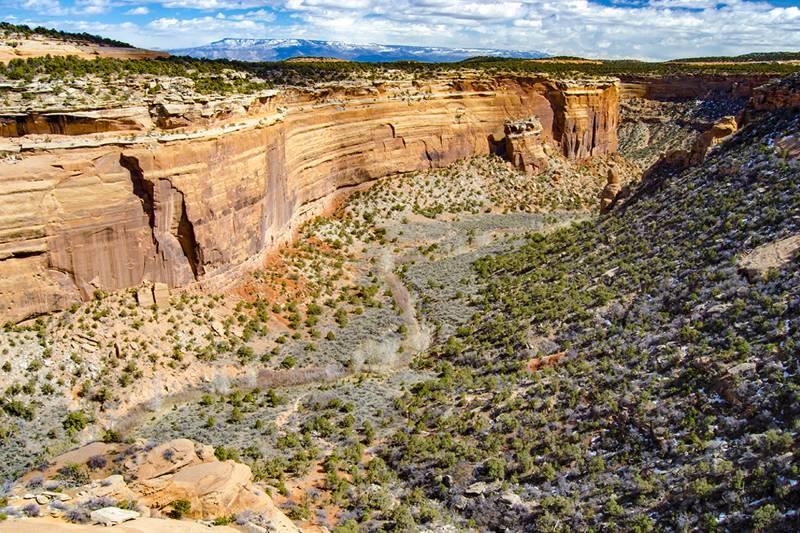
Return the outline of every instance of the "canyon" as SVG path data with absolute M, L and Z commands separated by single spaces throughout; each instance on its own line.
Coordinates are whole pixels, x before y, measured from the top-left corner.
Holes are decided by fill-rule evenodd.
M 544 138 L 569 159 L 579 160 L 616 152 L 620 83 L 615 79 L 559 80 L 536 77 L 452 77 L 428 81 L 273 92 L 236 103 L 134 106 L 123 109 L 31 113 L 0 116 L 6 143 L 0 147 L 13 155 L 0 161 L 0 317 L 14 322 L 90 299 L 96 290 L 113 291 L 149 281 L 176 287 L 223 287 L 281 243 L 285 243 L 302 223 L 330 208 L 341 196 L 359 185 L 387 175 L 444 166 L 466 157 L 505 151 L 504 126 L 507 121 L 536 116 L 541 123 Z
M 18 112 L 0 115 L 1 150 L 12 155 L 0 161 L 0 275 L 0 318 L 17 321 L 88 300 L 96 290 L 116 290 L 148 282 L 166 283 L 171 288 L 192 286 L 219 289 L 288 240 L 302 223 L 327 210 L 356 186 L 392 174 L 446 166 L 463 157 L 494 153 L 510 157 L 522 169 L 533 169 L 543 145 L 548 143 L 569 159 L 579 161 L 616 152 L 620 101 L 701 98 L 748 98 L 769 76 L 712 76 L 597 78 L 582 80 L 560 80 L 539 76 L 484 77 L 470 72 L 421 82 L 409 80 L 264 92 L 260 95 L 186 104 L 151 101 L 120 108 Z M 507 134 L 508 123 L 533 117 L 541 123 L 535 134 Z
M 0 409 L 0 531 L 92 531 L 119 520 L 121 531 L 194 531 L 212 524 L 224 531 L 464 531 L 702 529 L 712 516 L 720 527 L 795 523 L 796 413 L 797 270 L 799 218 L 785 215 L 797 205 L 799 77 L 755 72 L 722 74 L 667 66 L 649 74 L 623 63 L 616 72 L 605 62 L 518 62 L 516 68 L 360 65 L 314 61 L 237 68 L 215 62 L 42 59 L 7 71 L 0 102 L 0 323 L 0 372 L 4 392 Z

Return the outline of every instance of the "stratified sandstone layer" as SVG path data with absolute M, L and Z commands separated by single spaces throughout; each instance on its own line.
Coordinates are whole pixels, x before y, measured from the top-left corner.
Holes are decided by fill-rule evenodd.
M 156 105 L 90 116 L 105 120 L 106 128 L 87 126 L 87 113 L 72 121 L 69 112 L 59 113 L 57 135 L 20 135 L 41 121 L 17 117 L 7 123 L 5 149 L 20 153 L 0 161 L 0 319 L 15 320 L 58 309 L 91 296 L 96 289 L 115 290 L 151 281 L 178 287 L 192 284 L 219 287 L 289 237 L 299 224 L 328 207 L 339 194 L 368 181 L 390 174 L 444 166 L 464 157 L 490 153 L 507 120 L 536 117 L 543 126 L 542 136 L 574 160 L 615 152 L 619 93 L 617 80 L 561 83 L 544 78 L 441 79 L 405 87 L 370 86 L 284 92 L 260 97 L 225 113 L 201 113 L 191 106 L 168 107 Z
M 0 63 L 6 63 L 15 59 L 26 59 L 47 56 L 60 57 L 73 56 L 85 59 L 93 59 L 99 57 L 121 59 L 144 59 L 170 56 L 168 53 L 128 47 L 105 46 L 79 41 L 66 41 L 40 35 L 24 36 L 20 34 L 10 34 L 0 42 Z
M 542 138 L 542 125 L 536 117 L 531 117 L 527 119 L 516 121 L 510 121 L 505 124 L 505 149 L 506 157 L 516 169 L 529 173 L 534 173 L 543 169 L 547 164 L 548 158 L 545 149 L 546 145 Z
M 775 75 L 766 74 L 760 75 L 748 74 L 744 75 L 712 74 L 677 74 L 670 76 L 637 76 L 631 75 L 622 77 L 621 84 L 621 95 L 622 99 L 635 98 L 644 98 L 654 100 L 671 100 L 704 99 L 712 95 L 718 98 L 723 96 L 747 98 L 751 97 L 757 88 L 774 79 Z

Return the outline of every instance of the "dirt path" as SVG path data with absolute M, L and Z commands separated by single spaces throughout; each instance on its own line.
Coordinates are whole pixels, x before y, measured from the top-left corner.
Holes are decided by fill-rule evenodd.
M 403 357 L 401 357 L 401 366 L 406 366 L 412 357 L 428 348 L 430 344 L 430 333 L 417 321 L 417 313 L 410 293 L 405 285 L 393 271 L 396 258 L 387 252 L 380 262 L 380 272 L 391 291 L 394 300 L 401 312 L 401 317 L 406 329 L 406 338 L 402 345 L 403 351 Z
M 289 420 L 292 415 L 296 414 L 299 408 L 301 401 L 311 393 L 306 392 L 295 399 L 286 410 L 282 412 L 276 417 L 274 422 L 276 427 L 281 428 L 288 424 Z

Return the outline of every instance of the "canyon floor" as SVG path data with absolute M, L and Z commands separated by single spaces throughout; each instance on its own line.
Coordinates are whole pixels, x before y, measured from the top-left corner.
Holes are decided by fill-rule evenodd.
M 742 130 L 704 151 L 702 161 L 680 167 L 664 154 L 694 154 L 698 137 L 725 117 L 747 110 L 748 98 L 711 98 L 686 101 L 631 100 L 622 105 L 618 153 L 576 162 L 551 152 L 541 173 L 521 173 L 496 155 L 463 159 L 443 168 L 394 175 L 365 184 L 332 209 L 302 225 L 295 238 L 242 277 L 225 294 L 144 286 L 113 292 L 97 291 L 92 301 L 4 328 L 0 336 L 0 363 L 4 394 L 0 422 L 1 530 L 47 527 L 68 529 L 108 507 L 182 520 L 189 532 L 199 518 L 222 531 L 519 531 L 796 530 L 800 523 L 797 330 L 800 325 L 800 281 L 796 254 L 800 207 L 797 110 L 756 111 Z M 611 168 L 628 192 L 603 216 L 597 208 Z M 200 498 L 185 486 L 215 482 Z M 796 76 L 783 84 L 800 93 Z M 139 523 L 142 530 L 170 526 Z

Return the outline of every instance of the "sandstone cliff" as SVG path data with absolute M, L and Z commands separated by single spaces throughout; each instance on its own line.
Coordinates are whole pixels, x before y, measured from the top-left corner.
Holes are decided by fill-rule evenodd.
M 164 282 L 175 288 L 195 283 L 218 288 L 284 240 L 305 220 L 325 209 L 339 195 L 358 185 L 389 174 L 443 166 L 463 157 L 489 153 L 508 119 L 536 117 L 542 125 L 542 137 L 554 143 L 568 158 L 579 159 L 615 152 L 619 92 L 616 80 L 563 83 L 541 77 L 490 79 L 448 79 L 395 87 L 376 86 L 333 88 L 270 94 L 222 112 L 198 111 L 195 107 L 154 105 L 100 113 L 62 112 L 51 122 L 34 116 L 6 119 L 4 150 L 20 153 L 0 160 L 0 319 L 15 320 L 61 308 L 92 295 L 96 289 L 113 290 L 134 286 L 146 280 Z
M 627 75 L 621 78 L 621 95 L 622 99 L 637 98 L 643 98 L 655 100 L 675 100 L 698 99 L 730 97 L 748 98 L 752 96 L 756 88 L 776 78 L 775 74 L 748 74 L 738 75 L 716 74 L 677 74 L 670 76 Z
M 144 59 L 170 56 L 165 52 L 161 52 L 129 47 L 113 46 L 107 46 L 75 40 L 69 41 L 35 34 L 26 36 L 21 34 L 12 33 L 7 35 L 0 42 L 0 63 L 6 63 L 15 59 L 24 59 L 42 57 L 47 55 L 60 57 L 73 56 L 85 59 L 93 59 L 99 57 L 122 59 Z

